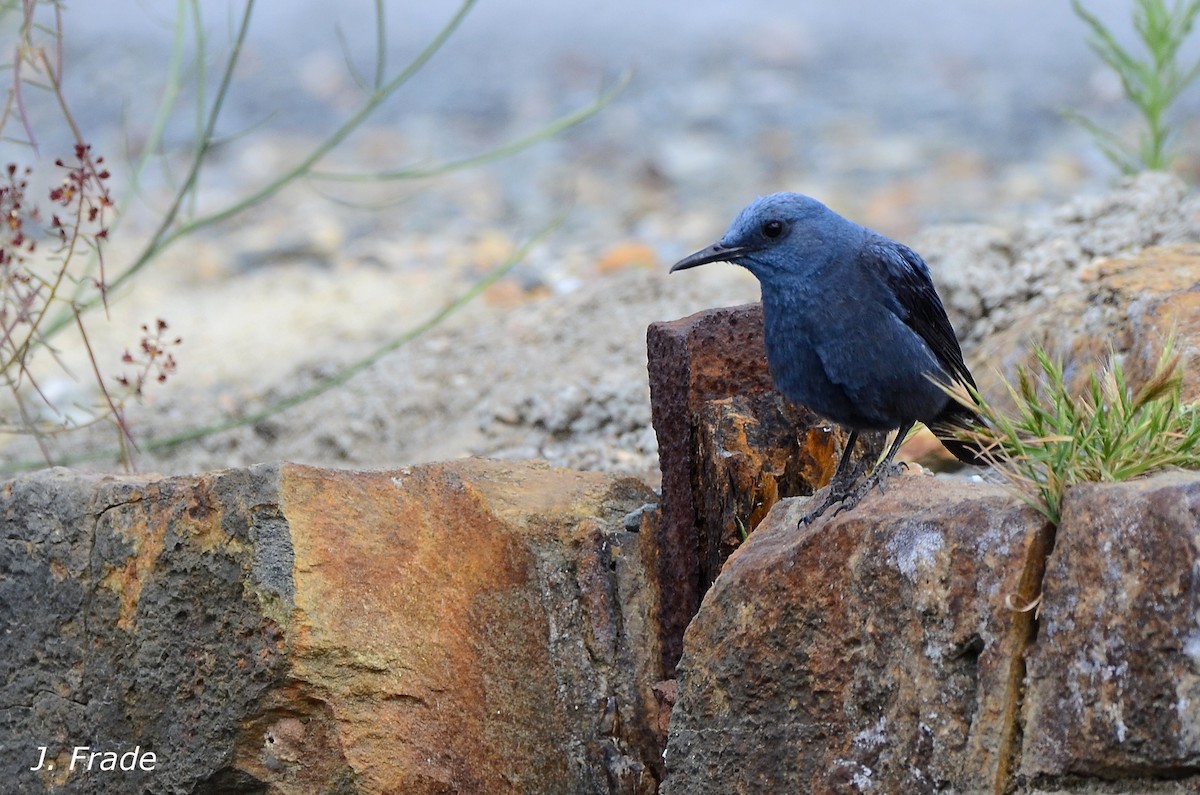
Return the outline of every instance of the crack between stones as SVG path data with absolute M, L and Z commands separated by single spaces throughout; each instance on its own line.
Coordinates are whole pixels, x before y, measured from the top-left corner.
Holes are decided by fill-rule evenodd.
M 93 510 L 93 517 L 97 525 L 107 512 L 135 504 L 143 501 L 144 497 L 140 495 L 133 498 L 110 502 L 97 510 Z
M 86 584 L 81 607 L 82 619 L 82 637 L 83 655 L 82 664 L 85 671 L 91 668 L 94 645 L 91 641 L 90 619 L 92 615 L 94 598 L 99 585 L 94 576 L 96 569 L 95 553 L 99 531 L 99 526 L 105 515 L 111 511 L 131 505 L 141 501 L 143 497 L 112 501 L 105 500 L 103 506 L 90 510 L 91 520 L 87 535 L 86 565 L 82 580 Z M 102 496 L 93 492 L 93 499 Z
M 82 642 L 83 654 L 82 665 L 85 672 L 92 668 L 92 656 L 94 645 L 91 639 L 90 619 L 92 614 L 95 591 L 98 585 L 95 581 L 94 572 L 96 567 L 94 559 L 101 518 L 107 511 L 119 506 L 109 505 L 99 511 L 93 511 L 87 538 L 86 566 L 83 578 L 85 585 L 82 608 Z
M 33 697 L 45 696 L 83 708 L 88 707 L 88 702 L 79 700 L 74 698 L 70 698 L 50 689 L 42 688 L 32 693 Z M 17 709 L 31 711 L 37 706 L 35 700 L 30 702 L 0 703 L 0 711 L 15 710 Z
M 1021 745 L 1024 727 L 1022 714 L 1026 673 L 1026 653 L 1037 641 L 1040 606 L 1013 613 L 1013 621 L 1009 631 L 1013 644 L 1005 690 L 1003 730 L 1000 740 L 997 767 L 992 789 L 993 795 L 1002 795 L 1013 790 L 1015 773 L 1021 760 Z M 1014 598 L 1017 606 L 1038 605 L 1049 558 L 1055 547 L 1057 526 L 1046 522 L 1038 531 L 1028 550 Z

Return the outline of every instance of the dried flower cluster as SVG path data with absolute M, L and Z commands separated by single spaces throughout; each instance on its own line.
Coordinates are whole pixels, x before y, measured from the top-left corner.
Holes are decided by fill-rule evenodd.
M 155 323 L 152 329 L 149 324 L 142 324 L 141 328 L 143 335 L 136 354 L 127 349 L 122 356 L 122 362 L 127 365 L 134 365 L 136 369 L 132 375 L 124 373 L 116 378 L 116 382 L 140 398 L 143 394 L 143 389 L 149 381 L 164 383 L 175 373 L 177 365 L 175 358 L 169 349 L 182 344 L 182 338 L 177 336 L 171 337 L 167 335 L 168 323 L 160 318 Z
M 65 316 L 78 328 L 102 400 L 91 413 L 90 421 L 109 419 L 118 427 L 123 451 L 133 449 L 125 419 L 125 401 L 131 397 L 141 399 L 148 382 L 165 382 L 178 366 L 171 349 L 181 343 L 181 338 L 167 336 L 168 324 L 163 320 L 141 325 L 142 335 L 136 354 L 126 350 L 121 362 L 135 368 L 114 378 L 126 394 L 111 393 L 92 350 L 81 312 L 86 300 L 107 302 L 104 251 L 115 206 L 107 183 L 111 176 L 102 156 L 94 155 L 89 144 L 76 144 L 72 158 L 54 160 L 62 176 L 45 194 L 53 210 L 44 224 L 38 207 L 29 200 L 31 169 L 10 163 L 0 176 L 0 350 L 0 372 L 19 416 L 10 421 L 0 416 L 0 429 L 34 434 L 47 460 L 52 460 L 44 439 L 56 430 L 79 424 L 78 405 L 69 416 L 46 395 L 29 365 L 40 350 L 56 354 L 46 337 L 46 328 L 56 317 Z M 38 248 L 38 237 L 47 238 L 53 245 Z

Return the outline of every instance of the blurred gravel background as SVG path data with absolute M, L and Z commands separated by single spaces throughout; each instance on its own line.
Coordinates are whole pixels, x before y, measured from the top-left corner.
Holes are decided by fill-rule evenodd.
M 1102 194 L 1116 176 L 1086 136 L 1058 113 L 1067 106 L 1132 136 L 1136 118 L 1085 42 L 1086 30 L 1065 1 L 1023 0 L 788 2 L 572 2 L 481 0 L 444 50 L 327 164 L 331 170 L 377 171 L 471 155 L 506 142 L 587 103 L 631 66 L 634 80 L 609 107 L 577 129 L 504 161 L 431 180 L 389 186 L 302 183 L 267 204 L 173 247 L 114 302 L 112 318 L 93 329 L 101 367 L 118 374 L 120 351 L 136 342 L 138 324 L 163 316 L 183 338 L 178 374 L 131 415 L 136 432 L 150 437 L 233 416 L 294 392 L 417 323 L 568 207 L 566 222 L 475 306 L 328 397 L 260 424 L 138 462 L 143 469 L 188 471 L 280 458 L 332 465 L 391 466 L 475 452 L 548 458 L 556 463 L 647 473 L 656 462 L 643 372 L 646 323 L 757 297 L 756 285 L 737 269 L 718 266 L 666 280 L 669 262 L 717 238 L 735 212 L 755 195 L 785 189 L 812 193 L 840 211 L 901 240 L 940 239 L 930 230 L 962 222 L 1015 228 L 1078 194 Z M 200 209 L 221 207 L 296 160 L 353 108 L 361 95 L 338 45 L 340 29 L 357 70 L 372 70 L 372 3 L 262 0 L 219 133 L 227 136 L 201 180 Z M 156 105 L 171 37 L 172 3 L 108 0 L 66 7 L 68 93 L 85 134 L 114 165 L 114 189 L 122 197 L 124 152 L 136 151 Z M 402 66 L 456 9 L 456 3 L 386 2 L 389 66 Z M 119 270 L 148 234 L 176 169 L 151 175 L 111 244 L 109 265 Z M 1191 182 L 1200 174 L 1200 92 L 1191 90 L 1179 110 L 1179 174 Z M 217 62 L 241 8 L 204 2 L 211 60 Z M 167 136 L 170 162 L 181 163 L 192 141 L 191 98 L 186 96 Z M 49 102 L 31 111 L 44 153 L 67 146 Z M 95 400 L 84 377 L 72 382 L 50 365 L 45 381 L 65 402 Z M 1092 0 L 1086 5 L 1131 39 L 1126 0 Z M 64 437 L 62 452 L 108 448 L 115 436 L 100 429 Z M 26 439 L 0 436 L 0 460 L 9 465 L 37 457 Z M 65 336 L 63 358 L 78 375 L 87 371 Z M 21 148 L 0 143 L 5 161 L 27 157 Z

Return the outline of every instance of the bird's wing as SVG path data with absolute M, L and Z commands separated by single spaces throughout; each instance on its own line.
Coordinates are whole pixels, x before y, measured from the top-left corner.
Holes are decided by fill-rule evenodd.
M 919 254 L 905 246 L 887 239 L 881 239 L 868 243 L 863 254 L 871 260 L 867 264 L 881 271 L 898 304 L 900 319 L 919 336 L 953 377 L 974 387 L 975 383 L 964 361 L 959 343 L 932 282 L 928 267 Z

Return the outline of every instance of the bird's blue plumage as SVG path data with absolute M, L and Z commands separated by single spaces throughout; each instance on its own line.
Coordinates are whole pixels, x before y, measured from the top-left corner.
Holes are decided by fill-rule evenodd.
M 939 425 L 959 424 L 974 413 L 953 401 L 933 380 L 974 384 L 925 262 L 911 249 L 838 215 L 816 199 L 793 193 L 779 193 L 757 199 L 744 209 L 718 243 L 679 262 L 673 270 L 724 259 L 749 269 L 761 283 L 768 364 L 777 387 L 786 397 L 854 430 L 890 430 L 921 421 L 937 430 Z M 978 457 L 943 432 L 942 440 L 959 457 L 976 463 Z

